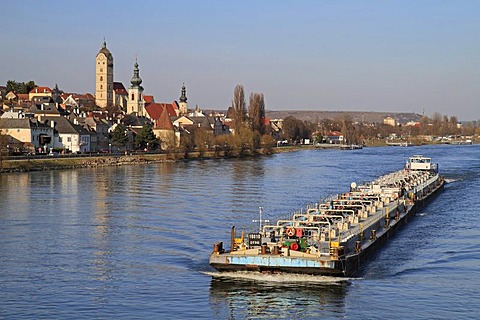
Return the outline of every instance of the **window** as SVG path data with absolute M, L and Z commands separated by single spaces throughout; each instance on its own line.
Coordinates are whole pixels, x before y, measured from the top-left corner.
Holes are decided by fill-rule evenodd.
M 100 90 L 103 90 L 103 85 L 100 85 Z
M 71 142 L 71 137 L 67 137 L 67 142 Z
M 132 102 L 134 99 L 134 94 L 132 93 L 131 98 Z

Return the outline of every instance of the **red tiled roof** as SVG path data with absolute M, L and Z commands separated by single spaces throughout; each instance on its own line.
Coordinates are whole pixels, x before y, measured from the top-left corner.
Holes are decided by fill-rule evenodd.
M 342 136 L 342 133 L 337 131 L 329 131 L 327 134 L 327 136 Z
M 34 88 L 28 93 L 50 93 L 52 92 L 50 88 L 48 87 L 39 87 L 39 86 Z
M 168 113 L 168 108 L 163 108 L 159 118 L 155 121 L 155 127 L 156 129 L 167 130 L 174 130 L 174 128 L 172 122 Z
M 17 98 L 19 101 L 24 100 L 29 100 L 29 95 L 27 94 L 16 94 Z
M 146 110 L 150 117 L 154 120 L 159 119 L 163 109 L 167 110 L 169 116 L 177 116 L 176 110 L 178 110 L 178 108 L 175 102 L 171 104 L 165 103 L 152 103 L 145 107 Z
M 145 102 L 146 103 L 151 104 L 149 103 L 153 103 L 154 99 L 153 95 L 144 95 L 143 98 Z

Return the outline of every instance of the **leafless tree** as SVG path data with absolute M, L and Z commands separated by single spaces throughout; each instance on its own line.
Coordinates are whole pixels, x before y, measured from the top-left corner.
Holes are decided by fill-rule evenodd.
M 261 93 L 251 93 L 250 95 L 248 113 L 250 120 L 251 125 L 251 129 L 255 132 L 259 132 L 261 134 L 265 134 L 265 122 L 264 124 L 265 116 L 265 108 L 264 95 Z
M 234 112 L 234 126 L 235 134 L 238 134 L 241 129 L 242 128 L 245 121 L 246 115 L 246 105 L 245 100 L 244 89 L 243 85 L 236 85 L 235 89 L 234 90 L 234 95 L 232 103 L 232 105 Z

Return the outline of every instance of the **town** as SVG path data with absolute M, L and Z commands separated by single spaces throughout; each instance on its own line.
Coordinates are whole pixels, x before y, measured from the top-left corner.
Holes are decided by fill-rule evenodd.
M 380 122 L 369 118 L 369 113 L 341 113 L 336 117 L 313 118 L 312 114 L 305 120 L 290 115 L 273 119 L 267 115 L 275 113 L 267 111 L 263 93 L 251 93 L 247 107 L 243 85 L 237 85 L 234 89 L 232 103 L 225 111 L 214 110 L 204 111 L 198 105 L 189 109 L 186 84 L 179 86 L 179 100 L 170 102 L 156 102 L 154 96 L 144 93 L 138 60 L 133 64 L 133 73 L 128 89 L 120 82 L 114 81 L 114 69 L 113 56 L 104 41 L 95 58 L 95 93 L 65 93 L 56 84 L 53 88 L 36 85 L 33 81 L 25 82 L 8 81 L 6 85 L 0 87 L 3 106 L 0 122 L 0 146 L 2 155 L 45 154 L 53 155 L 89 153 L 103 154 L 159 151 L 163 152 L 218 149 L 236 149 L 254 151 L 261 147 L 270 147 L 294 144 L 311 144 L 319 146 L 354 145 L 362 146 L 389 145 L 409 146 L 414 144 L 435 143 L 467 144 L 478 141 L 479 130 L 477 122 L 460 123 L 456 117 L 435 113 L 432 118 L 414 113 L 402 117 L 395 113 L 386 113 Z

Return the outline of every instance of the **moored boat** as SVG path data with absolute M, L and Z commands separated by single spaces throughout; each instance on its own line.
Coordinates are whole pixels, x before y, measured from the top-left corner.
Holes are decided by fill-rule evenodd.
M 219 271 L 241 271 L 286 272 L 338 276 L 353 276 L 357 274 L 365 261 L 403 225 L 430 199 L 443 189 L 444 179 L 439 175 L 438 166 L 431 158 L 418 155 L 409 158 L 403 169 L 380 177 L 374 181 L 358 186 L 352 181 L 349 192 L 327 198 L 324 202 L 309 205 L 304 209 L 293 214 L 287 219 L 278 220 L 273 224 L 263 224 L 260 216 L 260 231 L 246 234 L 243 230 L 238 237 L 234 226 L 231 231 L 230 250 L 224 249 L 223 242 L 215 243 L 209 261 L 210 265 Z

